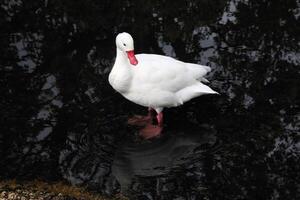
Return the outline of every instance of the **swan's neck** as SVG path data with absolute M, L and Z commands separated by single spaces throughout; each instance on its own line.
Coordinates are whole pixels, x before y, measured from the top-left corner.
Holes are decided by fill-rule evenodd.
M 118 66 L 130 67 L 128 65 L 128 59 L 126 55 L 127 54 L 117 48 L 116 51 L 117 51 L 116 54 L 116 61 L 114 62 L 118 63 Z
M 131 84 L 132 76 L 131 66 L 129 64 L 128 59 L 126 53 L 125 53 L 117 48 L 116 58 L 115 63 L 109 77 L 109 81 L 113 88 L 121 93 L 125 93 L 128 92 L 129 89 Z

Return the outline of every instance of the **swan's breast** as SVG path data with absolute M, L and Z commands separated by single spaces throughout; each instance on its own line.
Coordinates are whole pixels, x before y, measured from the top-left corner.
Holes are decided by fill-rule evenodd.
M 121 69 L 115 70 L 114 71 L 114 67 L 109 75 L 109 82 L 112 87 L 117 91 L 122 94 L 122 93 L 126 93 L 129 89 L 131 84 L 131 80 L 132 78 L 131 74 L 126 71 Z

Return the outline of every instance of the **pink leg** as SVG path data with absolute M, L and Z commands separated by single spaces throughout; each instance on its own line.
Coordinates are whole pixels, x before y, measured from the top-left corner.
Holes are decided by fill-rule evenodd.
M 135 115 L 132 117 L 128 119 L 128 123 L 129 125 L 138 126 L 146 126 L 147 124 L 151 124 L 152 122 L 152 116 L 153 118 L 152 114 L 154 109 L 150 108 L 148 108 L 148 115 L 144 116 L 139 115 Z
M 158 126 L 162 127 L 163 125 L 163 113 L 161 112 L 157 114 L 156 119 L 157 117 Z
M 158 122 L 158 125 L 156 125 L 148 124 L 144 129 L 140 130 L 140 137 L 141 135 L 144 139 L 148 139 L 156 137 L 160 135 L 162 131 L 163 127 L 163 113 L 161 112 L 159 113 L 158 113 L 156 117 Z

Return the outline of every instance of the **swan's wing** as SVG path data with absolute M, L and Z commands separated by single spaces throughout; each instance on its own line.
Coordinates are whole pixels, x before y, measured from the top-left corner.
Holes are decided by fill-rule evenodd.
M 133 68 L 135 76 L 134 75 L 135 85 L 140 83 L 154 87 L 158 89 L 164 90 L 172 92 L 176 92 L 189 85 L 196 79 L 193 76 L 189 71 L 188 67 L 185 66 L 185 63 L 174 59 L 170 57 L 150 54 L 138 54 L 137 57 L 139 64 L 134 68 Z
M 208 81 L 204 77 L 207 73 L 211 71 L 210 67 L 191 63 L 186 63 L 182 62 L 170 57 L 152 54 L 138 54 L 137 57 L 139 63 L 134 70 L 135 70 L 137 75 L 135 78 L 137 82 L 143 83 L 154 86 L 158 87 L 163 90 L 166 90 L 172 92 L 176 92 L 180 90 L 193 84 L 195 84 L 196 80 L 206 82 Z

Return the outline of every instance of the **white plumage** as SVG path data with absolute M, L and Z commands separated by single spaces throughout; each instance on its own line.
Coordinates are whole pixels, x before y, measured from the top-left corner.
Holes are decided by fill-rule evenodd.
M 130 52 L 134 50 L 133 41 L 132 37 L 127 33 L 121 33 L 116 37 L 117 54 L 115 63 L 109 76 L 109 82 L 113 88 L 129 100 L 139 105 L 155 109 L 158 113 L 162 111 L 164 107 L 171 107 L 178 106 L 191 99 L 206 94 L 216 94 L 218 93 L 201 82 L 208 82 L 204 77 L 207 73 L 211 71 L 210 67 L 196 64 L 182 62 L 170 57 L 152 54 L 139 54 L 134 57 L 127 56 L 125 52 Z M 136 59 L 139 63 L 135 63 Z

